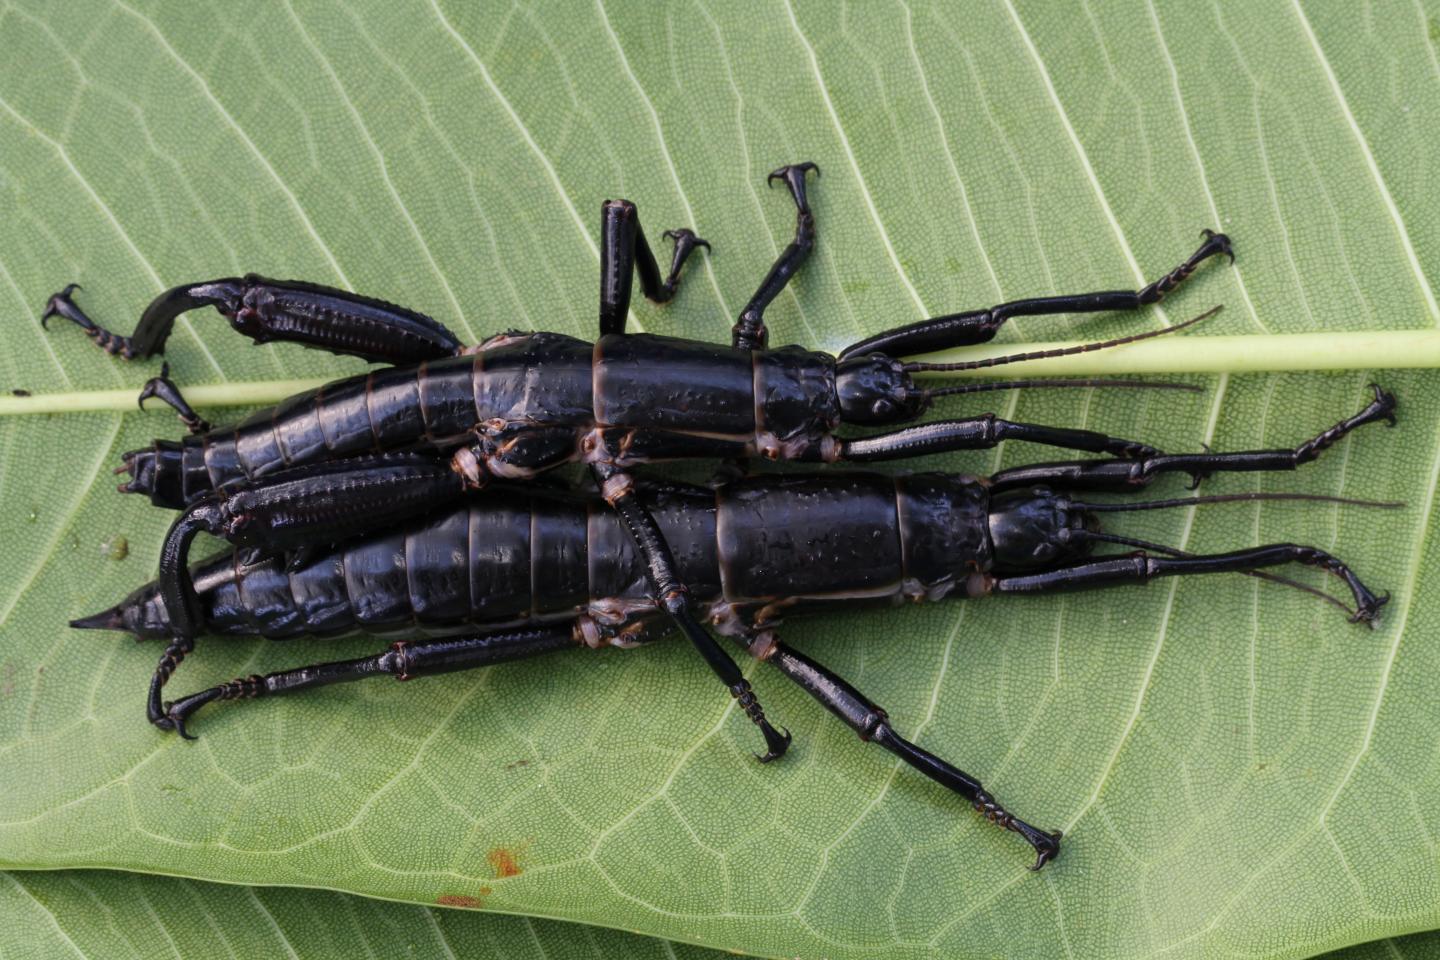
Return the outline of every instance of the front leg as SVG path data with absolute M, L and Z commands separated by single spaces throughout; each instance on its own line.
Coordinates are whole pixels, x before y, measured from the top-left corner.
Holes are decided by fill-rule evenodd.
M 867 437 L 841 440 L 838 460 L 853 462 L 866 462 L 897 459 L 960 450 L 990 449 L 1005 439 L 1021 440 L 1070 449 L 1128 458 L 1158 457 L 1159 451 L 1145 444 L 1092 431 L 1008 421 L 989 414 L 979 417 L 938 421 Z
M 756 756 L 763 763 L 783 756 L 790 742 L 790 733 L 777 731 L 766 718 L 760 703 L 734 661 L 695 618 L 691 610 L 686 586 L 677 579 L 674 560 L 669 546 L 653 517 L 640 499 L 631 476 L 613 465 L 596 463 L 591 466 L 605 499 L 621 518 L 637 549 L 645 561 L 657 604 L 671 617 L 735 698 L 746 714 L 761 730 L 766 742 L 766 754 Z

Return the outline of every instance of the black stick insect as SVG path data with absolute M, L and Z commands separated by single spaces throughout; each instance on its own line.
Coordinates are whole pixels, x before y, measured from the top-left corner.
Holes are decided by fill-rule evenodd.
M 1232 255 L 1228 237 L 1206 230 L 1204 243 L 1180 265 L 1144 288 L 1031 299 L 926 320 L 866 338 L 834 356 L 791 346 L 770 350 L 763 313 L 808 256 L 816 237 L 805 182 L 813 163 L 784 166 L 769 177 L 786 185 L 798 211 L 795 237 L 778 258 L 733 327 L 731 346 L 623 331 L 635 274 L 646 297 L 661 303 L 674 297 L 686 258 L 706 242 L 687 229 L 666 232 L 675 244 L 668 275 L 663 279 L 632 202 L 617 199 L 602 204 L 601 338 L 593 344 L 554 333 L 503 334 L 470 348 L 429 316 L 386 302 L 315 284 L 250 276 L 183 285 L 163 293 L 146 309 L 133 336 L 120 336 L 96 324 L 73 302 L 74 284 L 50 298 L 42 318 L 60 315 L 80 325 L 106 351 L 129 358 L 160 353 L 180 313 L 212 305 L 238 330 L 258 342 L 290 341 L 392 365 L 297 395 L 233 428 L 210 430 L 163 375 L 144 390 L 174 406 L 193 433 L 181 443 L 163 442 L 125 455 L 126 492 L 146 492 L 157 505 L 200 511 L 182 516 L 164 554 L 168 570 L 184 571 L 182 541 L 195 530 L 229 523 L 199 498 L 282 471 L 383 451 L 426 447 L 453 455 L 453 467 L 471 488 L 497 479 L 524 479 L 571 460 L 586 462 L 647 563 L 656 597 L 765 735 L 767 759 L 782 755 L 789 738 L 771 725 L 735 663 L 697 621 L 672 551 L 636 492 L 632 467 L 654 461 L 693 458 L 865 462 L 992 446 L 1013 438 L 1092 453 L 1141 458 L 1158 453 L 1146 444 L 1096 432 L 1009 421 L 990 415 L 942 420 L 851 440 L 835 434 L 840 425 L 882 427 L 916 419 L 937 397 L 996 388 L 992 385 L 922 388 L 913 373 L 961 370 L 1038 356 L 1032 353 L 996 360 L 945 364 L 903 360 L 904 356 L 989 341 L 1012 316 L 1138 309 L 1158 302 L 1213 255 Z M 177 640 L 156 671 L 156 692 L 195 641 L 184 602 L 176 605 Z M 260 514 L 247 538 L 261 552 L 284 540 L 280 517 Z M 1184 328 L 1189 324 L 1045 354 L 1050 356 L 1123 344 Z M 348 470 L 315 467 L 326 489 L 344 490 Z M 1093 385 L 1104 381 L 1044 381 L 1050 385 Z
M 750 477 L 712 489 L 678 484 L 641 485 L 636 494 L 671 550 L 699 617 L 799 685 L 858 733 L 955 793 L 990 821 L 1025 838 L 1036 851 L 1035 870 L 1058 854 L 1060 834 L 1037 829 L 1009 812 L 974 777 L 899 735 L 883 709 L 830 669 L 777 639 L 786 614 L 851 601 L 924 601 L 1142 584 L 1161 577 L 1238 571 L 1318 593 L 1362 622 L 1373 621 L 1388 597 L 1375 595 L 1341 560 L 1318 548 L 1281 542 L 1218 554 L 1197 555 L 1100 529 L 1105 513 L 1239 501 L 1302 500 L 1360 504 L 1365 502 L 1304 493 L 1247 493 L 1150 501 L 1086 502 L 1080 492 L 1133 493 L 1159 474 L 1293 469 L 1362 424 L 1393 418 L 1395 398 L 1378 390 L 1369 406 L 1294 449 L 1032 464 L 981 479 L 951 474 L 824 474 Z M 238 679 L 166 703 L 163 716 L 183 735 L 194 711 L 214 701 L 274 696 L 374 676 L 414 677 L 473 668 L 579 646 L 634 646 L 672 631 L 674 623 L 652 591 L 653 572 L 622 517 L 594 496 L 497 484 L 491 491 L 424 518 L 342 542 L 296 563 L 278 558 L 246 565 L 230 550 L 201 563 L 186 577 L 200 628 L 210 634 L 280 638 L 424 628 L 432 637 L 400 641 L 376 655 Z M 71 623 L 78 628 L 127 630 L 141 637 L 173 638 L 172 606 L 161 583 L 150 583 L 106 611 Z M 313 476 L 266 485 L 268 500 L 233 494 L 224 505 L 238 519 L 305 503 Z M 1265 570 L 1290 562 L 1320 568 L 1346 584 L 1355 607 Z M 1135 547 L 1129 554 L 1091 555 L 1096 545 Z M 434 640 L 434 631 L 447 628 L 457 635 Z

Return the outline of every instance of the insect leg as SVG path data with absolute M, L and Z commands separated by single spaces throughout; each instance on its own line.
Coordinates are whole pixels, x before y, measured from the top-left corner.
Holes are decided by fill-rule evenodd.
M 1043 484 L 1066 489 L 1121 492 L 1145 487 L 1160 474 L 1168 472 L 1188 473 L 1193 477 L 1192 489 L 1203 479 L 1216 472 L 1287 471 L 1317 459 L 1320 453 L 1360 426 L 1380 421 L 1394 425 L 1397 402 L 1393 394 L 1373 385 L 1374 397 L 1367 406 L 1356 414 L 1337 423 L 1296 447 L 1227 453 L 1161 454 L 1140 459 L 1081 461 L 1028 465 L 1000 472 L 991 477 L 992 492 Z
M 160 689 L 204 629 L 203 609 L 192 580 L 188 558 L 191 543 L 201 531 L 220 536 L 246 551 L 250 562 L 289 550 L 307 550 L 426 513 L 466 493 L 466 481 L 445 462 L 413 454 L 389 454 L 316 464 L 283 471 L 270 478 L 221 493 L 213 493 L 192 504 L 174 520 L 162 543 L 157 580 L 174 640 L 156 670 L 151 688 L 149 718 L 163 727 L 158 710 Z
M 1060 832 L 1044 832 L 1013 816 L 986 791 L 978 780 L 944 760 L 903 738 L 890 726 L 886 712 L 828 668 L 778 642 L 771 641 L 765 650 L 757 654 L 777 668 L 858 733 L 862 740 L 877 743 L 926 776 L 960 796 L 985 818 L 1003 828 L 1020 834 L 1036 850 L 1036 860 L 1032 868 L 1037 870 L 1059 854 Z
M 41 315 L 41 325 L 48 330 L 48 321 L 51 317 L 60 316 L 77 324 L 105 352 L 127 359 L 133 359 L 137 356 L 149 356 L 148 352 L 141 351 L 130 337 L 116 334 L 95 323 L 72 299 L 73 292 L 81 288 L 78 283 L 72 283 L 50 296 Z
M 928 319 L 873 335 L 845 349 L 839 357 L 877 353 L 898 357 L 987 342 L 993 338 L 1003 324 L 1012 317 L 1066 313 L 1135 310 L 1158 302 L 1187 278 L 1204 261 L 1216 255 L 1233 256 L 1229 237 L 1206 229 L 1203 233 L 1204 242 L 1187 260 L 1159 279 L 1138 290 L 1119 290 L 1018 300 L 998 305 L 987 310 L 970 311 Z
M 667 302 L 675 295 L 682 266 L 697 247 L 711 245 L 688 229 L 667 230 L 662 236 L 675 241 L 669 275 L 662 282 L 657 262 L 642 229 L 635 204 L 627 200 L 605 200 L 602 207 L 600 335 L 623 333 L 630 302 L 634 275 L 638 272 L 644 296 L 657 303 Z
M 218 498 L 213 495 L 198 502 L 180 515 L 170 528 L 162 545 L 158 579 L 172 637 L 152 675 L 147 701 L 147 717 L 151 723 L 162 729 L 172 729 L 162 704 L 162 689 L 186 655 L 194 650 L 195 638 L 202 632 L 204 617 L 201 600 L 195 588 L 187 560 L 190 544 L 200 532 L 220 530 L 224 517 Z
M 777 731 L 769 722 L 749 683 L 733 660 L 706 629 L 695 618 L 690 607 L 687 587 L 677 578 L 671 550 L 651 513 L 641 502 L 632 477 L 613 465 L 596 463 L 592 467 L 604 497 L 620 517 L 645 563 L 658 605 L 671 617 L 735 698 L 748 717 L 759 727 L 766 741 L 766 754 L 756 756 L 764 763 L 784 755 L 790 741 L 790 733 Z
M 179 286 L 162 293 L 147 306 L 132 336 L 119 336 L 94 323 L 72 300 L 75 283 L 50 297 L 41 320 L 58 315 L 74 321 L 106 351 L 129 359 L 162 353 L 175 321 L 183 313 L 207 305 L 214 306 L 236 331 L 258 342 L 289 341 L 375 362 L 403 364 L 455 355 L 463 346 L 453 333 L 429 316 L 380 300 L 343 290 L 300 281 L 276 281 L 252 274 L 237 278 L 226 278 Z
M 768 176 L 767 184 L 781 179 L 789 190 L 797 209 L 795 237 L 779 255 L 732 328 L 732 344 L 739 350 L 765 349 L 768 339 L 763 314 L 768 306 L 779 294 L 809 256 L 815 241 L 814 217 L 808 206 L 805 178 L 807 172 L 812 170 L 819 176 L 821 171 L 812 161 L 780 167 Z
M 211 424 L 197 414 L 184 398 L 177 384 L 169 378 L 168 363 L 164 363 L 159 376 L 150 379 L 144 386 L 139 396 L 139 405 L 143 411 L 145 399 L 157 398 L 174 409 L 190 434 L 200 434 L 210 432 Z
M 1339 422 L 1293 449 L 1277 449 L 1230 453 L 1210 453 L 1179 455 L 1161 455 L 1146 460 L 1146 473 L 1183 472 L 1191 474 L 1194 486 L 1213 472 L 1293 470 L 1318 458 L 1319 454 L 1357 427 L 1382 420 L 1394 427 L 1397 402 L 1395 396 L 1372 383 L 1373 398 L 1367 406 L 1355 415 Z
M 316 664 L 260 676 L 240 678 L 187 696 L 161 707 L 162 729 L 174 729 L 187 739 L 195 739 L 184 726 L 191 715 L 205 704 L 221 700 L 248 699 L 294 692 L 331 684 L 359 680 L 374 676 L 393 676 L 401 680 L 480 667 L 578 646 L 572 624 L 567 624 L 418 642 L 398 641 L 384 652 L 364 658 Z
M 1000 594 L 1025 594 L 1084 588 L 1104 587 L 1124 583 L 1145 583 L 1157 577 L 1252 571 L 1293 562 L 1322 569 L 1344 581 L 1354 597 L 1356 609 L 1351 622 L 1373 622 L 1390 596 L 1377 596 L 1340 560 L 1318 548 L 1288 543 L 1276 543 L 1219 554 L 1199 554 L 1180 557 L 1158 557 L 1141 550 L 1125 555 L 1102 557 L 1037 573 L 987 578 L 985 592 Z
M 1157 457 L 1158 451 L 1145 444 L 1092 431 L 1007 421 L 988 413 L 979 417 L 937 421 L 867 437 L 841 440 L 839 460 L 855 462 L 889 460 L 942 452 L 993 448 L 1003 440 L 1021 440 L 1053 446 L 1130 458 Z

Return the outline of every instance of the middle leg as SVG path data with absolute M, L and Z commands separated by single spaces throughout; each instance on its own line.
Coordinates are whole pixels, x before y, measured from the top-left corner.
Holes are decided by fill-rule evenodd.
M 689 229 L 667 230 L 662 236 L 674 240 L 674 250 L 668 275 L 662 281 L 656 259 L 645 237 L 635 204 L 627 200 L 605 200 L 602 207 L 600 335 L 623 333 L 630 304 L 634 276 L 638 273 L 644 295 L 655 303 L 667 303 L 676 293 L 683 264 L 698 247 L 711 245 Z
M 734 661 L 696 618 L 691 610 L 687 586 L 677 578 L 671 549 L 658 525 L 639 497 L 632 476 L 612 465 L 596 463 L 592 467 L 603 496 L 619 516 L 647 567 L 648 577 L 655 592 L 655 601 L 674 621 L 736 700 L 750 720 L 760 728 L 766 742 L 766 754 L 757 756 L 762 763 L 783 756 L 790 742 L 790 733 L 777 731 L 769 722 L 757 697 Z
M 1076 450 L 1129 458 L 1158 457 L 1159 451 L 1149 445 L 1092 431 L 1009 421 L 988 414 L 977 417 L 937 421 L 866 437 L 840 440 L 839 460 L 850 462 L 865 462 L 889 460 L 960 450 L 990 449 L 1006 439 L 1021 440 Z
M 1122 492 L 1142 489 L 1163 473 L 1186 473 L 1192 477 L 1192 489 L 1211 474 L 1221 472 L 1265 472 L 1293 470 L 1318 458 L 1322 452 L 1359 427 L 1376 422 L 1396 423 L 1397 400 L 1393 394 L 1373 385 L 1374 397 L 1361 411 L 1335 424 L 1295 447 L 1248 451 L 1150 455 L 1139 459 L 1078 461 L 1034 464 L 1012 468 L 993 475 L 991 479 L 991 491 L 1018 489 L 1041 484 L 1071 490 Z

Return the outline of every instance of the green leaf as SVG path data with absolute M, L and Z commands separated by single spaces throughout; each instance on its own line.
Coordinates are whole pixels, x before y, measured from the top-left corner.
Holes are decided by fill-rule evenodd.
M 241 957 L 404 956 L 413 960 L 454 960 L 458 957 L 515 960 L 648 960 L 719 960 L 731 954 L 598 928 L 460 909 L 444 910 L 339 895 L 323 891 L 225 886 L 178 878 L 99 871 L 31 872 L 0 874 L 0 957 L 18 958 L 92 957 L 119 960 L 167 955 Z M 1440 955 L 1440 934 L 1423 934 L 1397 940 L 1378 941 L 1328 955 L 1326 960 L 1429 960 Z
M 1407 501 L 1394 515 L 1294 504 L 1236 505 L 1125 518 L 1125 532 L 1203 552 L 1287 539 L 1333 549 L 1394 598 L 1378 632 L 1353 627 L 1313 598 L 1232 576 L 1073 596 L 819 615 L 786 627 L 786 639 L 838 669 L 890 712 L 899 730 L 977 775 L 1022 817 L 1067 831 L 1063 859 L 1033 876 L 1022 846 L 848 731 L 770 671 L 749 669 L 769 712 L 797 736 L 784 764 L 755 766 L 756 735 L 682 646 L 572 656 L 408 684 L 363 684 L 202 714 L 197 744 L 162 736 L 143 722 L 143 691 L 158 650 L 64 627 L 151 577 L 167 515 L 109 489 L 118 453 L 179 430 L 166 414 L 100 413 L 6 418 L 0 436 L 0 863 L 12 867 L 105 866 L 255 884 L 315 886 L 419 903 L 484 894 L 485 908 L 599 924 L 760 954 L 814 956 L 1299 955 L 1440 925 L 1434 631 L 1440 607 L 1432 516 L 1440 464 L 1440 389 L 1428 373 L 1209 376 L 1204 396 L 1085 392 L 1001 400 L 1003 415 L 1148 439 L 1174 450 L 1289 445 L 1358 408 L 1373 377 L 1402 397 L 1401 427 L 1365 430 L 1295 477 L 1215 478 L 1210 492 L 1291 488 Z M 774 340 L 835 349 L 866 332 L 1004 298 L 1131 285 L 1173 266 L 1208 225 L 1236 237 L 1238 265 L 1209 267 L 1150 316 L 1014 323 L 1010 340 L 1116 336 L 1226 303 L 1213 334 L 1314 333 L 1435 327 L 1440 232 L 1427 161 L 1440 127 L 1431 11 L 1318 4 L 1002 4 L 957 12 L 923 5 L 602 5 L 535 10 L 467 5 L 76 3 L 0 9 L 0 303 L 9 318 L 0 387 L 39 392 L 135 388 L 156 370 L 106 358 L 72 328 L 40 330 L 37 309 L 65 281 L 83 281 L 86 307 L 121 329 L 166 284 L 251 270 L 341 284 L 430 310 L 468 339 L 514 327 L 593 333 L 599 200 L 632 197 L 651 231 L 692 224 L 716 244 L 669 307 L 637 306 L 644 329 L 719 340 L 790 231 L 792 212 L 763 176 L 782 161 L 816 159 L 817 254 L 771 313 Z M 243 383 L 352 373 L 359 364 L 286 346 L 249 349 L 210 313 L 183 322 L 167 357 L 183 383 Z M 178 689 L 377 648 L 383 640 L 204 643 L 174 681 Z M 922 464 L 978 472 L 1056 455 L 1015 446 Z
M 553 921 L 481 913 L 470 909 L 437 909 L 351 897 L 325 891 L 236 887 L 176 878 L 101 871 L 32 872 L 0 874 L 0 955 L 9 958 L 141 960 L 157 957 L 403 957 L 413 960 L 719 960 L 728 954 L 615 931 Z

